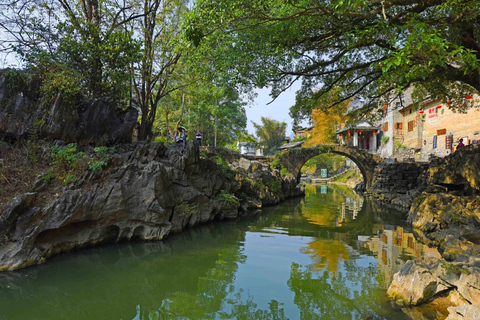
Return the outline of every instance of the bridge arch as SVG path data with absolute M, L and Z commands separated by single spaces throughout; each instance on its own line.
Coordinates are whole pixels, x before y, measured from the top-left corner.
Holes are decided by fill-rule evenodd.
M 297 182 L 300 182 L 301 170 L 305 162 L 317 155 L 324 153 L 335 153 L 346 157 L 352 160 L 357 165 L 361 172 L 365 181 L 366 188 L 369 189 L 373 179 L 375 167 L 376 167 L 378 163 L 385 161 L 380 157 L 369 153 L 363 150 L 356 148 L 333 144 L 322 144 L 307 148 L 291 149 L 283 151 L 283 152 L 279 157 L 279 164 L 285 168 L 297 178 Z

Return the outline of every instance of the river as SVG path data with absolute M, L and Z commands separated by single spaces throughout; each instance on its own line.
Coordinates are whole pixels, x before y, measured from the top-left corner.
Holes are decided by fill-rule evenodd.
M 0 319 L 13 320 L 22 319 L 117 320 L 190 319 L 356 319 L 410 319 L 401 310 L 393 308 L 386 298 L 386 291 L 394 273 L 409 259 L 421 259 L 438 253 L 417 243 L 404 222 L 405 215 L 366 201 L 348 188 L 307 185 L 305 198 L 292 199 L 274 207 L 265 208 L 259 214 L 233 221 L 211 223 L 170 237 L 162 242 L 117 243 L 61 255 L 48 260 L 46 264 L 14 272 L 0 274 Z

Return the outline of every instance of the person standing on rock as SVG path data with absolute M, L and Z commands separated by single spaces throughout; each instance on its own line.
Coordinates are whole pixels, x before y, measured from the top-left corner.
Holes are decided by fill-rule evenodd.
M 202 146 L 202 133 L 200 129 L 197 129 L 196 134 L 195 132 L 195 137 L 197 142 L 199 146 Z
M 178 135 L 176 137 L 176 142 L 179 143 L 183 143 L 184 149 L 186 146 L 186 129 L 183 127 L 178 127 L 178 131 L 179 131 Z
M 459 141 L 458 146 L 457 144 L 456 150 L 458 150 L 466 146 L 463 144 L 463 139 L 462 137 Z

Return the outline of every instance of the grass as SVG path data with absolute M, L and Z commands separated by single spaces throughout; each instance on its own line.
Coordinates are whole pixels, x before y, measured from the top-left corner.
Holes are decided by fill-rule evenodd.
M 0 156 L 2 160 L 0 164 L 0 211 L 2 211 L 7 202 L 14 197 L 29 191 L 31 190 L 34 184 L 36 176 L 40 173 L 48 171 L 50 159 L 49 152 L 39 152 L 35 161 L 33 162 L 29 156 L 29 149 L 25 144 L 18 142 L 12 145 L 0 141 Z
M 363 179 L 361 175 L 358 171 L 359 170 L 352 168 L 350 168 L 346 170 L 345 173 L 334 178 L 332 180 L 336 182 L 345 183 L 350 180 L 359 180 Z

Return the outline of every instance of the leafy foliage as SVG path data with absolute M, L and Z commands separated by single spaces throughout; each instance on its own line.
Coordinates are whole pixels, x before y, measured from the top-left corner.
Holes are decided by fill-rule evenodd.
M 245 103 L 241 101 L 239 94 L 235 89 L 227 85 L 218 84 L 217 87 L 205 80 L 197 82 L 195 85 L 173 93 L 159 102 L 159 114 L 154 125 L 154 131 L 165 133 L 170 132 L 170 136 L 175 136 L 176 127 L 171 124 L 181 120 L 181 124 L 187 128 L 187 133 L 190 133 L 189 139 L 194 139 L 194 134 L 196 130 L 201 130 L 202 134 L 202 145 L 214 145 L 216 140 L 216 146 L 225 146 L 233 144 L 240 136 L 244 136 L 247 118 L 244 107 Z M 183 115 L 181 109 L 183 93 L 185 96 L 185 109 Z
M 64 147 L 57 145 L 51 146 L 51 151 L 52 165 L 54 166 L 54 170 L 49 172 L 44 178 L 44 181 L 47 181 L 51 180 L 52 174 L 62 182 L 65 184 L 68 184 L 74 181 L 77 174 L 82 171 L 85 166 L 83 159 L 87 156 L 84 152 L 77 152 L 77 146 L 74 142 Z
M 256 134 L 258 137 L 260 147 L 261 145 L 264 149 L 264 155 L 273 155 L 276 151 L 276 150 L 285 140 L 286 123 L 263 117 L 261 117 L 262 125 L 257 124 L 252 121 L 253 125 L 256 130 Z
M 10 68 L 9 68 L 2 70 L 1 75 L 6 78 L 7 88 L 7 95 L 11 95 L 15 93 L 22 92 L 27 85 L 27 73 L 23 71 Z
M 226 190 L 221 190 L 217 195 L 213 197 L 213 200 L 221 202 L 224 205 L 228 205 L 237 204 L 239 203 L 239 199 L 234 195 L 225 191 Z
M 229 166 L 227 162 L 222 157 L 218 156 L 214 158 L 214 160 L 220 167 L 221 172 L 225 178 L 230 179 L 230 180 L 234 178 L 236 174 L 236 171 Z
M 294 115 L 298 119 L 309 118 L 312 109 L 317 107 L 317 100 L 336 87 L 342 87 L 342 92 L 329 106 L 333 106 L 357 96 L 366 99 L 366 108 L 373 109 L 378 108 L 379 102 L 412 86 L 442 100 L 453 100 L 465 97 L 465 92 L 480 91 L 480 54 L 478 38 L 480 30 L 478 0 L 419 1 L 321 1 L 301 0 L 297 1 L 229 0 L 223 1 L 199 0 L 185 26 L 189 38 L 193 43 L 216 49 L 210 55 L 227 58 L 214 60 L 218 69 L 229 69 L 236 82 L 242 85 L 263 87 L 272 86 L 272 96 L 276 97 L 297 81 L 302 81 L 302 88 L 297 93 L 297 111 Z
M 324 99 L 317 101 L 317 106 L 314 110 L 313 108 L 311 117 L 313 121 L 314 125 L 311 136 L 307 140 L 304 145 L 308 147 L 316 144 L 335 143 L 335 134 L 339 127 L 347 122 L 348 117 L 347 112 L 349 105 L 349 101 L 345 101 L 341 103 L 334 109 L 329 109 L 324 107 L 331 105 L 339 96 L 341 90 L 333 90 L 325 96 Z M 295 111 L 295 106 L 291 109 L 291 113 Z
M 111 153 L 115 152 L 115 148 L 113 147 L 108 147 L 102 146 L 104 147 L 98 147 L 94 148 L 94 156 L 89 160 L 88 165 L 89 169 L 95 172 L 103 171 L 102 170 L 103 167 L 107 166 L 108 162 L 108 161 L 111 157 Z

